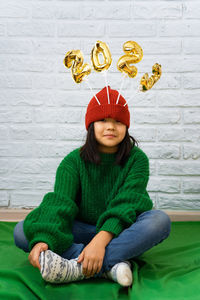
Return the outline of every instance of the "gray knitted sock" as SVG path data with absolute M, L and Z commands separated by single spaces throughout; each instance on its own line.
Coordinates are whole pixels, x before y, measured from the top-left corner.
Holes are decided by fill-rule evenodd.
M 45 281 L 53 283 L 64 283 L 81 280 L 85 278 L 82 272 L 82 264 L 78 263 L 77 262 L 78 258 L 73 259 L 69 260 L 63 258 L 50 250 L 47 250 L 40 253 L 39 261 L 41 267 L 40 271 L 42 276 Z

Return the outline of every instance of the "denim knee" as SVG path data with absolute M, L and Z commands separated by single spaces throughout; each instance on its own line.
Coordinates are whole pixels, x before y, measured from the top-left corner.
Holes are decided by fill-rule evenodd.
M 169 236 L 171 229 L 171 221 L 168 215 L 164 212 L 160 210 L 152 210 L 151 213 L 152 213 L 153 221 L 151 224 L 152 230 L 154 230 L 162 232 L 164 238 L 167 238 Z
M 29 244 L 27 239 L 24 233 L 23 229 L 23 225 L 24 221 L 19 221 L 21 222 L 17 223 L 14 229 L 14 241 L 16 246 L 21 249 L 25 251 L 25 252 L 29 252 Z

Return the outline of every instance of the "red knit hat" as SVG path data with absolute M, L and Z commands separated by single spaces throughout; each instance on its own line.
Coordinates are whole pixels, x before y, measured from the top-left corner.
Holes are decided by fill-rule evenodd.
M 109 99 L 108 98 L 107 91 L 107 87 L 105 87 L 99 92 L 90 101 L 87 107 L 87 109 L 85 117 L 85 124 L 87 131 L 90 124 L 91 123 L 106 118 L 112 118 L 116 120 L 118 120 L 124 124 L 129 128 L 130 124 L 130 113 L 127 105 L 125 100 L 121 94 L 118 99 L 119 94 L 117 90 L 112 90 L 109 85 L 108 87 Z M 98 103 L 97 101 L 98 98 Z M 118 102 L 117 104 L 115 103 Z M 125 106 L 123 105 L 126 104 Z

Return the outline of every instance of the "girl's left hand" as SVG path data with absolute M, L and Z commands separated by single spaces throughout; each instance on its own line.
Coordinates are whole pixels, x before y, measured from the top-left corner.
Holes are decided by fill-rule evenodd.
M 105 246 L 102 244 L 97 243 L 93 241 L 91 241 L 83 250 L 79 256 L 79 258 L 77 262 L 80 263 L 82 262 L 82 267 L 83 273 L 87 278 L 91 277 L 95 275 L 95 273 L 99 273 L 102 267 L 103 261 L 105 254 Z

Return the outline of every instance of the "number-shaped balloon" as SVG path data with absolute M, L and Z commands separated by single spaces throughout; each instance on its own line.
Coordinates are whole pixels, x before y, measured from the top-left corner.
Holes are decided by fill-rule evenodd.
M 100 72 L 104 70 L 107 70 L 110 66 L 112 61 L 111 54 L 109 48 L 106 43 L 99 41 L 97 41 L 91 52 L 91 58 L 95 71 Z M 101 53 L 103 54 L 104 62 L 102 63 L 100 63 L 99 58 L 99 54 Z
M 126 54 L 124 55 L 118 60 L 117 65 L 118 70 L 122 72 L 125 72 L 129 77 L 134 78 L 137 74 L 137 69 L 136 67 L 131 65 L 137 63 L 141 61 L 143 57 L 143 51 L 141 47 L 136 42 L 132 41 L 126 41 L 123 46 L 123 50 Z
M 79 50 L 70 50 L 72 51 L 68 51 L 64 59 L 64 64 L 67 68 L 71 68 L 72 66 L 71 72 L 72 70 L 72 77 L 76 83 L 81 83 L 84 77 L 84 76 L 89 75 L 91 72 L 91 66 L 88 64 L 87 63 L 83 65 L 83 55 L 81 51 Z
M 152 70 L 153 76 L 152 74 L 150 78 L 148 74 L 149 73 L 145 73 L 142 77 L 140 81 L 140 90 L 144 92 L 152 88 L 155 83 L 160 79 L 162 72 L 161 65 L 157 63 L 156 63 L 152 66 Z

